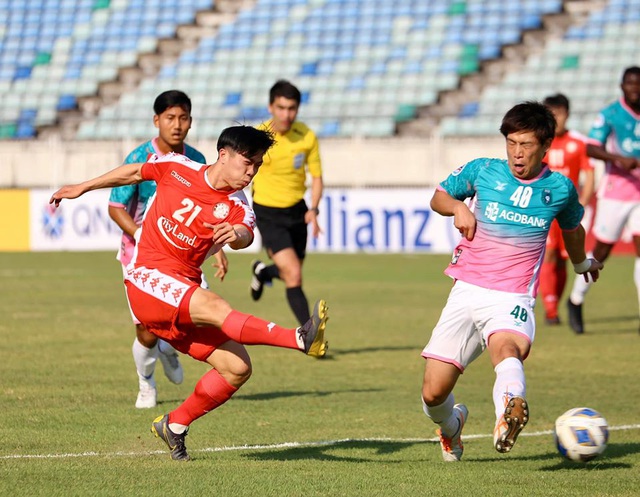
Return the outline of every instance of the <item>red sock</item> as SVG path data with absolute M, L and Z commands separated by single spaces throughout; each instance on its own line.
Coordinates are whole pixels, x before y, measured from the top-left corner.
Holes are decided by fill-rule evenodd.
M 564 291 L 566 285 L 567 277 L 567 270 L 565 261 L 561 261 L 556 267 L 557 282 L 556 285 L 556 294 L 559 301 Z
M 269 322 L 251 315 L 241 313 L 234 310 L 227 317 L 222 325 L 222 331 L 233 340 L 239 343 L 247 345 L 269 345 L 300 350 L 296 338 L 296 330 L 281 327 L 272 322 Z
M 558 313 L 558 296 L 556 292 L 557 284 L 556 264 L 546 262 L 542 264 L 540 276 L 540 292 L 542 297 L 546 315 L 549 318 L 557 317 Z
M 208 412 L 215 409 L 227 401 L 238 389 L 227 382 L 216 369 L 212 369 L 203 376 L 198 382 L 193 393 L 175 410 L 169 413 L 169 423 L 177 423 L 188 426 L 194 421 Z

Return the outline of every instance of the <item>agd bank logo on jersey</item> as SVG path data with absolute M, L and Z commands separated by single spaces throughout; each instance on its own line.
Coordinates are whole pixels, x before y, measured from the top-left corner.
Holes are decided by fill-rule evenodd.
M 490 220 L 495 222 L 497 220 L 500 209 L 499 208 L 499 204 L 496 202 L 489 202 L 486 207 L 485 210 L 485 216 Z

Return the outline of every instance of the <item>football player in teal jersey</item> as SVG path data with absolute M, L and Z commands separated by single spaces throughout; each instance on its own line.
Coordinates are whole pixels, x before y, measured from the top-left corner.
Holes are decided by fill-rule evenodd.
M 586 256 L 584 247 L 585 233 L 580 223 L 584 211 L 572 181 L 558 172 L 552 172 L 542 160 L 555 135 L 556 120 L 550 110 L 539 102 L 525 102 L 514 107 L 505 114 L 500 129 L 505 138 L 507 159 L 479 158 L 461 166 L 438 185 L 430 205 L 437 214 L 454 217 L 454 226 L 463 234 L 445 273 L 455 281 L 444 309 L 422 354 L 426 360 L 422 391 L 423 411 L 437 425 L 444 461 L 459 461 L 463 453 L 461 434 L 468 415 L 466 404 L 455 403 L 453 391 L 459 377 L 471 363 L 487 348 L 496 375 L 492 394 L 496 418 L 493 444 L 498 453 L 510 452 L 530 416 L 523 362 L 528 355 L 535 336 L 535 318 L 533 310 L 548 232 L 554 218 L 559 222 L 566 249 L 577 273 L 597 280 L 602 264 Z
M 597 194 L 598 199 L 593 231 L 596 242 L 593 252 L 593 257 L 600 261 L 605 261 L 620 238 L 625 227 L 632 233 L 636 254 L 634 279 L 638 292 L 638 301 L 640 305 L 640 97 L 640 67 L 632 66 L 624 70 L 621 82 L 622 97 L 602 110 L 593 125 L 589 134 L 590 143 L 587 147 L 587 155 L 605 162 L 605 171 L 600 183 Z M 576 277 L 568 303 L 569 323 L 574 332 L 578 334 L 584 333 L 582 305 L 591 283 Z

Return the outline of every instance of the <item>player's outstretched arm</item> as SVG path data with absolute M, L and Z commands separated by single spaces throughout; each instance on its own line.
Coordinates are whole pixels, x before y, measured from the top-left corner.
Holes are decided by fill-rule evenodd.
M 71 185 L 65 185 L 52 195 L 49 203 L 54 203 L 56 208 L 63 199 L 72 199 L 77 198 L 87 192 L 98 189 L 125 185 L 137 183 L 143 181 L 141 174 L 142 163 L 135 163 L 133 164 L 126 164 L 118 167 L 102 175 L 79 184 Z
M 599 146 L 592 144 L 587 144 L 587 152 L 588 156 L 599 160 L 612 162 L 616 165 L 628 171 L 635 169 L 639 166 L 639 161 L 635 157 L 625 156 L 607 151 L 603 146 Z
M 582 275 L 587 283 L 589 279 L 589 274 L 594 282 L 599 278 L 599 271 L 604 267 L 602 263 L 592 258 L 587 258 L 584 247 L 585 239 L 585 232 L 583 226 L 579 224 L 577 229 L 570 231 L 561 231 L 567 252 L 573 264 L 575 272 Z

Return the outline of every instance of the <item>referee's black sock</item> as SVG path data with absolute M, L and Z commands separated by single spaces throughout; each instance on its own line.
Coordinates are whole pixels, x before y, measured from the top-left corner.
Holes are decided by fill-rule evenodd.
M 274 279 L 279 279 L 279 270 L 275 264 L 272 264 L 265 267 L 260 271 L 259 276 L 260 280 L 266 283 L 266 282 L 270 283 Z
M 310 316 L 307 298 L 306 297 L 301 287 L 286 288 L 286 295 L 291 309 L 301 325 L 305 323 L 309 320 Z

